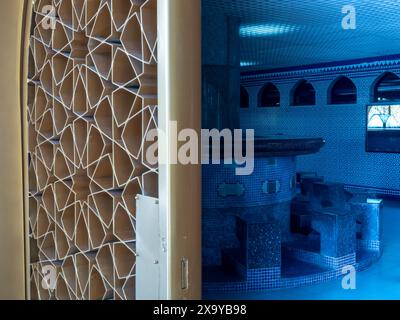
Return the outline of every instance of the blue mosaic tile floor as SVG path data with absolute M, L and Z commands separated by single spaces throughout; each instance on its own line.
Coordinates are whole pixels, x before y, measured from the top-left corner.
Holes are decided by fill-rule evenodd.
M 368 269 L 357 274 L 357 290 L 342 290 L 341 280 L 335 280 L 311 286 L 299 288 L 273 291 L 261 293 L 235 294 L 216 294 L 204 296 L 205 299 L 234 299 L 273 300 L 297 300 L 328 299 L 326 300 L 343 299 L 348 300 L 353 299 L 357 300 L 366 299 L 400 299 L 400 235 L 399 231 L 400 221 L 400 202 L 389 201 L 385 201 L 383 215 L 383 230 L 384 252 L 382 257 L 378 262 Z M 286 269 L 286 274 L 290 276 L 296 270 Z
M 328 268 L 323 268 L 316 265 L 301 261 L 292 259 L 288 257 L 283 256 L 282 267 L 281 274 L 283 278 L 290 278 L 297 277 L 300 275 L 310 275 L 320 273 L 322 273 L 329 270 Z

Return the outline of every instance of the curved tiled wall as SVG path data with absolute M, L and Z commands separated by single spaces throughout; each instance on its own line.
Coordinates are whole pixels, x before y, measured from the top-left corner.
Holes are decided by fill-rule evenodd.
M 247 176 L 239 176 L 235 175 L 236 166 L 227 164 L 219 165 L 203 165 L 203 179 L 202 202 L 203 208 L 210 209 L 239 207 L 253 207 L 291 201 L 295 194 L 295 186 L 296 164 L 295 157 L 273 157 L 267 158 L 255 157 L 254 162 L 254 173 Z
M 140 194 L 158 197 L 158 168 L 148 164 L 142 157 L 146 145 L 142 142 L 147 130 L 157 127 L 157 51 L 156 0 L 36 0 L 34 7 L 30 52 L 28 117 L 29 139 L 29 229 L 31 268 L 31 299 L 135 299 L 135 195 Z M 46 17 L 49 8 L 55 9 Z M 51 13 L 56 13 L 52 20 Z
M 203 165 L 202 201 L 203 213 L 202 221 L 203 245 L 202 251 L 203 257 L 203 266 L 212 266 L 221 265 L 223 259 L 222 250 L 230 248 L 235 248 L 239 245 L 237 241 L 236 220 L 237 216 L 256 215 L 279 222 L 279 228 L 282 233 L 282 237 L 286 238 L 290 230 L 290 204 L 296 193 L 296 161 L 294 156 L 280 157 L 256 157 L 254 161 L 254 171 L 252 175 L 239 176 L 235 175 L 236 165 L 223 164 L 219 165 Z

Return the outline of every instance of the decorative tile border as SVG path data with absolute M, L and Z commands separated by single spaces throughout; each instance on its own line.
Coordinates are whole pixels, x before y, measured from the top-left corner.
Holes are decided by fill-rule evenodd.
M 400 55 L 394 55 L 390 56 L 385 56 L 366 59 L 362 59 L 347 61 L 343 61 L 335 63 L 330 63 L 298 67 L 280 69 L 249 72 L 242 73 L 241 78 L 242 85 L 253 85 L 257 83 L 264 83 L 267 81 L 273 80 L 282 82 L 305 77 L 311 80 L 323 80 L 327 77 L 338 74 L 345 74 L 352 77 L 365 77 L 380 74 L 384 71 L 391 71 L 396 73 L 400 71 Z

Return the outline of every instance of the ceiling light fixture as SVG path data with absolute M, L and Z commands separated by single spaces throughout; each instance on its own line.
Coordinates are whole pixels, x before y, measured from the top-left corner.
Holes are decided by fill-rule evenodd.
M 277 35 L 283 34 L 296 31 L 300 29 L 300 27 L 295 25 L 279 24 L 247 24 L 240 27 L 239 32 L 241 37 L 261 37 Z

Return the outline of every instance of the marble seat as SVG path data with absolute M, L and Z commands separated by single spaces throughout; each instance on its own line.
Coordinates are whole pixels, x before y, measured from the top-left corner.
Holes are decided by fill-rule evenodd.
M 345 207 L 347 201 L 346 192 L 345 194 L 344 184 L 340 183 L 330 182 L 313 182 L 311 194 L 311 205 L 313 209 L 318 209 L 327 207 L 332 208 L 341 209 Z
M 305 198 L 310 200 L 313 193 L 313 188 L 315 183 L 322 182 L 324 181 L 324 177 L 318 176 L 307 176 L 309 177 L 304 177 L 302 178 L 300 186 L 301 190 L 301 195 Z
M 291 207 L 291 232 L 296 233 L 305 234 L 309 234 L 311 231 L 311 217 L 312 213 L 311 206 L 311 202 L 313 194 L 314 184 L 319 183 L 324 181 L 324 177 L 319 176 L 315 173 L 311 172 L 297 172 L 297 180 L 300 184 L 301 191 L 292 202 Z
M 292 201 L 291 208 L 291 221 L 290 225 L 292 234 L 293 233 L 308 235 L 311 231 L 311 222 L 312 212 L 311 208 L 310 201 L 303 197 L 298 196 Z
M 320 235 L 320 254 L 324 256 L 339 258 L 356 252 L 356 223 L 354 215 L 351 211 L 341 209 L 327 208 L 321 208 L 318 210 L 314 210 L 311 225 L 313 230 L 317 231 Z

